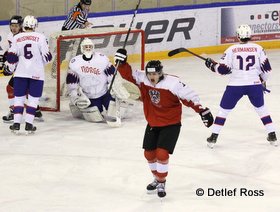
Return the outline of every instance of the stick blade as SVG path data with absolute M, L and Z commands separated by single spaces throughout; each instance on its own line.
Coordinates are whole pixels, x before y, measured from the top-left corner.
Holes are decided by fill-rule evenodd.
M 171 57 L 179 53 L 183 52 L 187 52 L 185 48 L 179 48 L 175 49 L 169 52 L 168 55 L 170 57 Z

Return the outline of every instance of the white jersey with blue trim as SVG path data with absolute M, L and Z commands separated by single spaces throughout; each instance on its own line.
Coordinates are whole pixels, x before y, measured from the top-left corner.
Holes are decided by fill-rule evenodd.
M 231 46 L 226 50 L 224 54 L 220 60 L 219 65 L 215 67 L 216 72 L 223 74 L 230 74 L 229 82 L 228 85 L 234 86 L 253 85 L 257 84 L 261 84 L 260 75 L 261 75 L 263 80 L 267 80 L 269 72 L 271 72 L 271 67 L 267 57 L 262 47 L 255 43 L 242 43 L 240 44 L 236 44 Z
M 44 69 L 45 64 L 51 61 L 52 56 L 49 50 L 48 44 L 46 38 L 43 34 L 35 32 L 26 32 L 17 34 L 13 38 L 12 45 L 7 54 L 7 60 L 10 67 L 16 66 L 14 76 L 17 77 L 29 78 L 39 80 L 44 80 L 45 76 Z
M 107 92 L 108 88 L 108 84 L 111 79 L 115 69 L 110 62 L 108 57 L 98 52 L 94 52 L 92 58 L 89 60 L 84 60 L 83 55 L 79 55 L 73 58 L 72 59 L 69 64 L 69 68 L 66 81 L 68 90 L 70 93 L 74 90 L 79 86 L 81 87 L 84 93 L 88 98 L 93 99 L 98 98 L 102 96 Z

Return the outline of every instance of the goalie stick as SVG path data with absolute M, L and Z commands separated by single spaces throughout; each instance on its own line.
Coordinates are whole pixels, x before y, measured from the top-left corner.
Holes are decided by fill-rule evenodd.
M 185 48 L 176 48 L 178 49 L 171 50 L 168 54 L 169 57 L 171 57 L 182 52 L 186 52 L 191 54 L 205 61 L 207 60 L 206 58 L 199 55 Z

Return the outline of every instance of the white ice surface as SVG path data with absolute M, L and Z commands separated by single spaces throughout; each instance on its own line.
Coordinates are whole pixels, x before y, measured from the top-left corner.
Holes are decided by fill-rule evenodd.
M 0 123 L 0 212 L 7 212 L 119 212 L 154 212 L 219 211 L 223 212 L 258 211 L 280 212 L 280 147 L 271 147 L 266 140 L 267 135 L 261 121 L 245 96 L 229 116 L 225 126 L 221 132 L 217 144 L 213 150 L 206 148 L 206 138 L 211 134 L 211 130 L 204 127 L 199 116 L 192 109 L 184 107 L 181 133 L 174 153 L 170 158 L 169 173 L 166 186 L 167 192 L 166 198 L 161 202 L 156 195 L 147 195 L 145 189 L 146 185 L 153 179 L 143 155 L 142 140 L 146 123 L 143 114 L 141 102 L 135 106 L 132 116 L 124 120 L 122 128 L 110 128 L 105 124 L 94 124 L 72 118 L 65 102 L 63 102 L 62 112 L 44 112 L 45 123 L 34 123 L 39 128 L 34 136 L 15 136 L 10 132 L 6 123 Z M 221 97 L 227 83 L 227 78 L 213 74 L 206 68 L 201 60 L 193 57 L 188 57 L 180 59 L 163 60 L 164 69 L 167 73 L 180 76 L 183 82 L 189 85 L 200 95 L 203 105 L 209 107 L 215 116 L 218 109 Z M 267 87 L 273 91 L 265 96 L 265 102 L 270 112 L 279 136 L 280 117 L 279 113 L 280 89 L 280 55 L 279 50 L 272 50 L 267 53 L 274 71 Z M 203 188 L 207 192 L 208 188 L 220 189 L 239 189 L 263 190 L 265 196 L 240 196 L 238 191 L 236 196 L 197 196 L 195 191 L 199 188 Z M 5 87 L 9 77 L 0 77 L 1 96 L 0 101 L 0 112 L 1 116 L 6 114 L 8 109 Z M 214 59 L 218 59 L 220 55 L 211 55 Z

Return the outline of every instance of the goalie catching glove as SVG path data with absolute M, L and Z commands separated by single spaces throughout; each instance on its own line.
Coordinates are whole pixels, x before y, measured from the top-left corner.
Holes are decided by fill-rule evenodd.
M 199 114 L 200 115 L 203 122 L 205 126 L 209 128 L 213 123 L 214 119 L 213 120 L 213 116 L 209 108 L 206 107 L 206 108 L 202 110 Z
M 120 99 L 125 100 L 129 98 L 130 96 L 129 92 L 127 90 L 123 85 L 123 81 L 124 81 L 122 77 L 120 76 L 119 72 L 117 72 L 115 78 L 114 83 L 113 81 L 112 88 L 110 94 L 113 96 L 115 96 Z
M 80 109 L 84 109 L 88 107 L 91 103 L 89 99 L 83 92 L 81 87 L 80 86 L 77 90 L 73 90 L 70 94 L 70 98 L 72 103 Z

